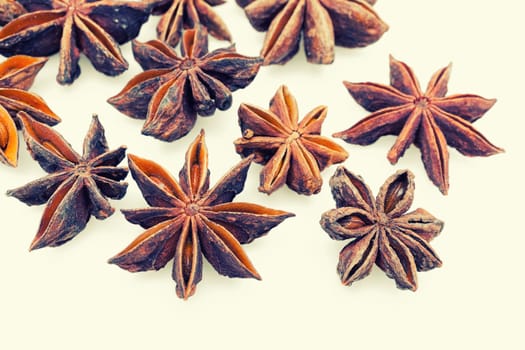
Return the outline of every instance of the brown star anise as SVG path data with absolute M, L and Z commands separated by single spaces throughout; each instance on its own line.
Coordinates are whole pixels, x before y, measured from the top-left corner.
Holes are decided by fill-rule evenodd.
M 27 12 L 24 7 L 18 2 L 14 0 L 0 0 L 0 25 L 4 25 L 12 20 L 17 17 Z
M 339 240 L 354 239 L 341 250 L 337 270 L 344 285 L 350 285 L 354 282 L 367 276 L 375 263 L 390 277 L 394 279 L 399 289 L 417 290 L 417 278 L 416 271 L 426 271 L 441 266 L 442 262 L 428 243 L 442 231 L 443 223 L 421 208 L 405 214 L 412 204 L 415 186 L 412 173 L 407 170 L 398 171 L 386 180 L 375 200 L 372 193 L 361 177 L 355 175 L 343 167 L 339 167 L 330 181 L 332 192 L 337 208 L 323 214 L 320 223 L 322 227 L 332 239 Z
M 158 270 L 167 264 L 170 259 L 174 258 L 172 278 L 176 281 L 176 292 L 179 297 L 186 299 L 195 293 L 197 283 L 202 279 L 202 254 L 220 274 L 230 277 L 252 278 L 261 279 L 240 244 L 248 243 L 264 234 L 293 214 L 249 203 L 233 202 L 234 197 L 242 191 L 251 159 L 247 158 L 231 169 L 213 188 L 209 189 L 208 153 L 204 140 L 204 132 L 202 131 L 186 152 L 186 161 L 179 174 L 179 183 L 163 168 L 152 161 L 140 158 L 134 155 L 128 155 L 130 171 L 151 208 L 122 211 L 128 221 L 142 226 L 147 230 L 140 235 L 127 247 L 109 261 L 131 272 L 151 270 Z
M 80 68 L 78 64 L 80 52 L 84 53 L 98 71 L 111 76 L 120 74 L 128 68 L 128 64 L 120 52 L 119 45 L 136 37 L 142 25 L 149 18 L 150 6 L 147 2 L 135 1 L 103 0 L 42 0 L 38 1 L 24 0 L 18 0 L 30 13 L 23 15 L 12 21 L 0 30 L 0 54 L 11 56 L 19 53 L 34 56 L 47 56 L 60 51 L 60 61 L 57 81 L 61 84 L 71 84 L 80 74 Z
M 327 114 L 327 106 L 316 107 L 304 117 L 302 121 L 298 122 L 298 109 L 296 101 L 286 86 L 280 86 L 270 103 L 270 110 L 264 110 L 258 107 L 242 103 L 238 111 L 240 125 L 243 137 L 235 141 L 236 151 L 244 157 L 254 154 L 254 161 L 265 165 L 261 173 L 259 191 L 269 194 L 286 183 L 292 190 L 298 193 L 308 195 L 317 193 L 321 190 L 322 180 L 320 173 L 327 166 L 343 162 L 348 156 L 347 152 L 340 146 L 328 138 L 320 135 L 322 126 Z
M 12 196 L 29 205 L 39 205 L 47 202 L 38 231 L 31 245 L 31 250 L 50 246 L 60 246 L 73 238 L 84 229 L 91 215 L 99 219 L 104 219 L 111 215 L 114 211 L 106 197 L 117 199 L 121 198 L 126 194 L 127 183 L 119 181 L 126 177 L 128 169 L 116 167 L 125 156 L 125 147 L 122 146 L 115 150 L 109 151 L 103 128 L 97 117 L 93 116 L 92 122 L 84 141 L 82 156 L 75 152 L 63 137 L 51 128 L 30 118 L 26 113 L 20 111 L 19 116 L 21 121 L 23 134 L 30 154 L 49 175 L 7 192 L 8 196 Z
M 25 91 L 30 88 L 37 74 L 46 62 L 47 58 L 35 58 L 22 55 L 18 55 L 9 58 L 0 64 L 0 161 L 11 166 L 17 166 L 18 150 L 18 140 L 17 129 L 15 121 L 17 112 L 22 111 L 26 112 L 34 118 L 49 125 L 54 125 L 60 122 L 60 118 L 49 108 L 42 98 L 35 94 Z
M 373 113 L 346 130 L 333 135 L 353 144 L 366 145 L 373 143 L 383 135 L 398 135 L 397 139 L 386 157 L 394 165 L 413 142 L 421 151 L 422 159 L 428 176 L 443 194 L 447 194 L 449 186 L 448 171 L 448 157 L 447 144 L 467 156 L 488 156 L 504 151 L 489 142 L 486 138 L 473 128 L 471 123 L 482 117 L 495 103 L 495 99 L 487 99 L 471 94 L 459 94 L 445 97 L 451 69 L 450 65 L 437 71 L 432 77 L 425 92 L 421 90 L 419 83 L 410 67 L 405 64 L 390 57 L 390 86 L 373 83 L 354 83 L 344 82 L 345 86 L 356 101 L 367 110 Z
M 161 41 L 155 40 L 144 43 L 133 41 L 133 50 L 136 59 L 145 71 L 132 78 L 120 93 L 107 101 L 120 111 L 133 118 L 146 119 L 141 133 L 166 141 L 173 141 L 186 135 L 194 126 L 197 114 L 204 116 L 212 115 L 216 109 L 225 110 L 231 106 L 232 100 L 231 92 L 245 87 L 255 78 L 261 63 L 261 58 L 243 56 L 235 52 L 234 45 L 208 53 L 208 44 L 205 30 L 186 30 L 183 35 L 181 49 L 182 57 L 178 56 L 175 51 Z
M 388 28 L 371 7 L 376 0 L 237 0 L 238 4 L 243 7 L 248 18 L 253 27 L 259 31 L 267 31 L 261 54 L 264 58 L 264 64 L 284 64 L 298 52 L 301 35 L 304 36 L 305 53 L 309 62 L 324 64 L 332 63 L 334 59 L 334 45 L 346 47 L 362 47 L 373 43 L 379 39 Z
M 231 35 L 226 25 L 219 15 L 213 11 L 212 6 L 223 4 L 225 0 L 156 0 L 151 14 L 163 14 L 157 26 L 157 32 L 158 38 L 174 48 L 177 45 L 181 37 L 183 29 L 195 28 L 198 26 L 205 27 L 208 33 L 217 39 L 231 41 Z

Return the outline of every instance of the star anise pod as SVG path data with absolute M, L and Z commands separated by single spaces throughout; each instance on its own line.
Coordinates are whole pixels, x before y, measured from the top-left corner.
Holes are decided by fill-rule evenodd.
M 346 130 L 333 135 L 353 144 L 366 145 L 374 143 L 382 135 L 398 135 L 397 139 L 386 157 L 394 165 L 413 142 L 421 151 L 422 159 L 428 176 L 443 194 L 447 194 L 449 186 L 448 171 L 448 157 L 447 144 L 467 156 L 488 156 L 504 151 L 489 142 L 486 138 L 473 128 L 472 123 L 482 117 L 493 105 L 496 101 L 471 94 L 459 94 L 446 96 L 451 65 L 437 71 L 432 77 L 424 93 L 421 89 L 419 83 L 410 67 L 404 63 L 390 57 L 390 86 L 373 83 L 354 83 L 344 82 L 345 86 L 356 101 L 367 110 L 373 113 Z
M 213 187 L 209 188 L 208 153 L 204 140 L 204 132 L 202 131 L 186 152 L 186 161 L 179 174 L 179 183 L 164 168 L 152 161 L 140 158 L 134 155 L 128 155 L 130 171 L 151 208 L 122 211 L 128 221 L 142 226 L 147 230 L 140 235 L 127 247 L 108 262 L 132 272 L 158 270 L 167 264 L 169 260 L 174 259 L 172 276 L 176 284 L 176 292 L 178 296 L 185 299 L 194 294 L 197 284 L 202 278 L 202 254 L 220 274 L 230 277 L 253 278 L 260 279 L 259 275 L 240 245 L 260 237 L 293 214 L 283 211 L 271 209 L 251 203 L 233 202 L 234 197 L 242 191 L 251 159 L 247 157 L 235 166 Z
M 216 109 L 225 110 L 231 106 L 232 100 L 231 92 L 247 86 L 255 78 L 261 63 L 261 58 L 243 56 L 237 53 L 233 45 L 227 48 L 218 49 L 208 53 L 208 44 L 205 30 L 186 30 L 183 35 L 181 49 L 182 57 L 178 56 L 172 48 L 157 40 L 141 43 L 134 40 L 133 47 L 135 58 L 146 71 L 139 74 L 130 80 L 121 92 L 107 101 L 120 111 L 133 118 L 146 119 L 141 133 L 166 141 L 173 141 L 186 135 L 194 126 L 197 114 L 204 116 L 212 115 Z
M 10 195 L 29 205 L 39 205 L 47 202 L 38 231 L 31 245 L 31 250 L 45 247 L 62 245 L 73 238 L 84 229 L 91 215 L 103 220 L 114 212 L 107 198 L 121 199 L 126 193 L 127 183 L 120 181 L 126 177 L 128 170 L 117 166 L 125 156 L 126 147 L 122 146 L 114 150 L 109 151 L 103 128 L 96 116 L 94 116 L 88 132 L 84 140 L 82 156 L 75 152 L 61 135 L 46 125 L 33 120 L 25 112 L 20 112 L 19 117 L 21 121 L 23 134 L 30 154 L 49 175 L 7 192 Z
M 225 23 L 217 13 L 213 10 L 212 6 L 223 4 L 225 0 L 156 0 L 151 14 L 163 14 L 157 26 L 157 34 L 158 38 L 174 48 L 177 45 L 181 37 L 183 29 L 195 28 L 198 26 L 205 27 L 208 33 L 217 39 L 231 41 L 231 35 Z
M 381 37 L 388 27 L 371 7 L 376 0 L 237 0 L 238 4 L 243 7 L 248 18 L 253 27 L 259 31 L 267 31 L 261 54 L 264 58 L 264 64 L 284 64 L 298 52 L 301 35 L 303 35 L 305 52 L 308 61 L 313 63 L 328 64 L 334 61 L 334 45 L 346 47 L 362 47 L 373 43 Z
M 417 271 L 426 271 L 441 266 L 442 262 L 428 243 L 442 231 L 443 223 L 424 210 L 419 208 L 406 214 L 413 201 L 415 187 L 412 173 L 407 170 L 402 170 L 389 177 L 382 186 L 376 199 L 361 177 L 355 175 L 343 167 L 339 167 L 330 181 L 332 192 L 337 208 L 323 214 L 320 223 L 322 227 L 332 239 L 339 240 L 353 239 L 341 250 L 337 270 L 344 285 L 350 285 L 354 282 L 367 276 L 375 263 L 390 277 L 394 279 L 399 289 L 417 290 Z
M 12 20 L 17 17 L 27 12 L 24 7 L 17 1 L 13 0 L 0 0 L 0 25 L 4 25 Z
M 311 110 L 299 123 L 298 118 L 298 109 L 296 101 L 286 86 L 280 86 L 270 103 L 270 110 L 265 110 L 255 106 L 242 103 L 238 109 L 239 121 L 243 136 L 235 141 L 236 151 L 243 157 L 254 154 L 254 161 L 265 165 L 261 173 L 259 191 L 269 194 L 286 183 L 292 190 L 298 193 L 308 195 L 317 193 L 321 190 L 322 180 L 320 173 L 323 169 L 331 165 L 343 162 L 348 156 L 347 152 L 340 146 L 328 138 L 320 135 L 322 125 L 327 115 L 327 107 L 322 105 Z
M 9 58 L 0 64 L 0 161 L 11 166 L 17 166 L 18 150 L 18 139 L 16 122 L 16 113 L 20 111 L 26 112 L 33 118 L 49 125 L 54 125 L 60 122 L 60 118 L 49 108 L 42 98 L 35 94 L 25 91 L 30 88 L 37 74 L 46 62 L 47 58 L 35 58 L 22 55 L 18 55 Z
M 7 56 L 18 54 L 25 54 L 33 56 L 47 56 L 60 51 L 60 60 L 57 81 L 61 84 L 71 84 L 80 74 L 80 68 L 78 63 L 81 52 L 85 54 L 97 70 L 107 75 L 113 76 L 120 74 L 128 68 L 128 64 L 120 52 L 119 45 L 131 40 L 137 36 L 142 25 L 149 18 L 150 6 L 147 2 L 135 1 L 103 0 L 18 0 L 30 13 L 23 15 L 12 21 L 0 30 L 0 54 Z

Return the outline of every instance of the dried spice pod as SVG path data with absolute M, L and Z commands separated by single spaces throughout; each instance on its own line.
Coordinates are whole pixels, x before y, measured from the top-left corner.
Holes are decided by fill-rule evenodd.
M 208 152 L 204 139 L 204 134 L 202 130 L 186 153 L 185 163 L 179 174 L 178 183 L 170 173 L 155 162 L 132 155 L 128 155 L 130 171 L 150 207 L 144 209 L 122 210 L 127 220 L 146 229 L 128 247 L 108 261 L 131 272 L 158 270 L 166 265 L 170 259 L 174 259 L 172 276 L 176 284 L 176 292 L 179 297 L 186 299 L 195 293 L 197 283 L 201 280 L 202 272 L 203 255 L 220 274 L 230 277 L 252 278 L 261 279 L 241 246 L 264 235 L 274 227 L 293 214 L 250 203 L 232 202 L 235 196 L 242 191 L 251 159 L 247 158 L 235 166 L 213 187 L 209 188 Z
M 473 128 L 472 123 L 482 117 L 495 103 L 496 99 L 486 99 L 480 96 L 471 94 L 457 94 L 446 97 L 451 65 L 438 70 L 432 77 L 424 93 L 421 89 L 419 83 L 410 67 L 402 62 L 390 57 L 390 86 L 373 83 L 357 83 L 343 82 L 355 101 L 372 114 L 358 122 L 348 129 L 333 135 L 353 144 L 366 145 L 372 144 L 382 135 L 398 135 L 395 143 L 390 150 L 386 158 L 394 165 L 412 143 L 418 147 L 428 176 L 443 194 L 447 194 L 449 188 L 448 157 L 447 145 L 455 148 L 462 154 L 468 156 L 491 156 L 504 150 L 492 144 L 481 134 Z
M 337 207 L 323 214 L 320 223 L 322 227 L 333 240 L 353 239 L 340 252 L 337 270 L 344 285 L 348 285 L 367 276 L 375 264 L 385 272 L 387 276 L 394 279 L 398 288 L 415 291 L 417 287 L 417 271 L 426 271 L 441 266 L 442 262 L 428 243 L 440 233 L 444 224 L 422 208 L 406 213 L 412 204 L 414 195 L 415 186 L 412 173 L 407 170 L 398 171 L 387 179 L 381 188 L 376 199 L 362 178 L 340 166 L 330 181 L 331 190 Z
M 103 127 L 95 115 L 84 140 L 82 156 L 73 150 L 68 142 L 58 133 L 46 125 L 33 120 L 25 112 L 20 112 L 19 117 L 21 121 L 23 134 L 30 154 L 49 175 L 7 192 L 8 196 L 12 196 L 29 205 L 39 205 L 47 202 L 38 231 L 30 247 L 31 250 L 49 246 L 53 247 L 61 245 L 72 239 L 84 229 L 91 215 L 99 219 L 104 219 L 110 216 L 114 211 L 107 198 L 120 199 L 126 194 L 127 183 L 121 181 L 127 176 L 128 168 L 116 167 L 125 157 L 126 148 L 122 146 L 114 150 L 109 151 Z
M 13 0 L 0 0 L 0 25 L 4 25 L 14 19 L 27 12 L 25 9 L 18 1 Z
M 200 29 L 184 31 L 181 48 L 181 57 L 171 48 L 161 41 L 155 40 L 144 43 L 133 41 L 133 51 L 136 59 L 145 71 L 132 78 L 120 93 L 107 101 L 124 114 L 133 118 L 146 119 L 141 133 L 166 141 L 173 141 L 186 135 L 194 126 L 197 115 L 206 116 L 212 115 L 216 109 L 225 110 L 231 107 L 232 99 L 232 92 L 251 83 L 258 71 L 261 64 L 261 58 L 244 56 L 236 53 L 234 45 L 209 52 L 206 30 Z
M 47 58 L 36 58 L 22 55 L 18 55 L 9 58 L 0 64 L 0 161 L 11 166 L 17 166 L 18 150 L 18 139 L 16 123 L 16 113 L 22 111 L 27 113 L 33 118 L 49 125 L 54 125 L 60 122 L 60 118 L 50 109 L 42 98 L 35 94 L 25 91 L 31 87 L 37 74 L 47 61 Z
M 80 74 L 79 60 L 81 52 L 85 54 L 91 62 L 96 70 L 111 76 L 120 74 L 128 68 L 128 64 L 120 52 L 119 45 L 129 41 L 137 36 L 142 25 L 149 17 L 151 5 L 147 2 L 138 1 L 100 0 L 46 0 L 40 1 L 18 0 L 30 13 L 21 16 L 12 21 L 0 30 L 0 54 L 7 56 L 18 54 L 24 54 L 32 56 L 48 56 L 58 52 L 60 57 L 59 70 L 56 80 L 61 84 L 71 84 Z
M 307 60 L 312 63 L 329 64 L 334 61 L 334 45 L 346 47 L 362 47 L 374 43 L 388 30 L 388 26 L 380 18 L 371 6 L 376 0 L 349 0 L 345 1 L 335 0 L 237 0 L 238 4 L 243 7 L 248 18 L 253 27 L 259 31 L 267 31 L 261 54 L 264 58 L 264 64 L 284 64 L 298 52 L 301 36 L 304 36 L 304 44 Z
M 231 41 L 231 35 L 225 23 L 217 13 L 213 10 L 213 6 L 223 4 L 225 0 L 153 0 L 153 5 L 152 14 L 163 14 L 157 26 L 157 37 L 174 48 L 180 41 L 183 29 L 191 29 L 200 26 L 206 29 L 208 33 L 217 39 Z
M 322 183 L 321 171 L 330 165 L 343 162 L 348 156 L 347 152 L 340 146 L 328 138 L 320 135 L 322 125 L 327 115 L 327 107 L 322 105 L 311 110 L 299 123 L 298 118 L 298 109 L 296 101 L 286 86 L 281 86 L 271 101 L 269 110 L 265 110 L 255 106 L 242 103 L 238 111 L 240 125 L 243 136 L 235 141 L 235 146 L 237 153 L 244 157 L 254 154 L 254 161 L 265 165 L 261 173 L 259 191 L 269 194 L 285 184 L 294 191 L 300 194 L 310 195 L 318 193 L 321 189 Z

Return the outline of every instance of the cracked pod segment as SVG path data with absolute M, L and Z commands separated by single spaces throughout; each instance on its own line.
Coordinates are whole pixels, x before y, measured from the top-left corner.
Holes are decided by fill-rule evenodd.
M 174 141 L 184 136 L 194 127 L 197 115 L 206 116 L 212 115 L 216 109 L 223 110 L 230 108 L 232 101 L 232 92 L 250 84 L 255 77 L 261 64 L 261 58 L 249 57 L 237 54 L 234 45 L 208 52 L 207 36 L 205 30 L 186 30 L 183 35 L 180 56 L 172 49 L 161 41 L 155 40 L 144 43 L 133 41 L 133 51 L 136 59 L 145 71 L 132 78 L 120 93 L 107 101 L 124 114 L 133 118 L 146 119 L 141 133 L 166 141 Z
M 244 8 L 247 17 L 254 28 L 259 31 L 267 31 L 261 52 L 265 65 L 274 64 L 283 64 L 290 60 L 298 51 L 301 37 L 304 37 L 304 46 L 307 59 L 310 63 L 327 64 L 333 63 L 334 57 L 334 45 L 353 48 L 354 47 L 364 47 L 377 41 L 389 28 L 380 18 L 371 6 L 376 0 L 237 0 L 238 4 Z
M 32 56 L 49 56 L 59 51 L 59 71 L 56 80 L 61 84 L 71 84 L 80 74 L 79 59 L 81 53 L 85 54 L 96 70 L 108 75 L 113 76 L 120 74 L 128 68 L 128 64 L 121 53 L 119 45 L 129 41 L 137 36 L 142 25 L 149 18 L 150 6 L 147 2 L 140 1 L 98 0 L 18 0 L 29 12 L 13 20 L 0 30 L 0 54 L 7 56 L 18 54 L 24 54 Z
M 0 64 L 0 162 L 13 166 L 17 166 L 19 143 L 17 131 L 17 120 L 16 113 L 24 111 L 34 119 L 49 125 L 54 125 L 60 122 L 60 118 L 51 110 L 43 99 L 36 94 L 26 91 L 31 87 L 36 76 L 47 61 L 47 58 L 38 58 L 22 55 L 16 55 L 7 59 Z
M 297 102 L 286 86 L 281 86 L 272 99 L 268 110 L 244 103 L 240 105 L 238 112 L 242 136 L 234 142 L 237 153 L 244 157 L 254 154 L 254 161 L 264 165 L 260 175 L 260 182 L 259 191 L 270 194 L 285 184 L 291 189 L 299 194 L 310 195 L 318 193 L 321 189 L 322 183 L 321 171 L 330 165 L 343 162 L 348 156 L 347 152 L 340 146 L 329 138 L 321 135 L 321 127 L 327 115 L 327 106 L 318 106 L 311 111 L 299 122 Z
M 202 130 L 187 151 L 184 165 L 180 172 L 178 181 L 166 170 L 154 162 L 134 155 L 128 155 L 130 171 L 150 207 L 143 209 L 122 210 L 128 221 L 147 229 L 121 252 L 108 261 L 131 272 L 160 269 L 173 259 L 172 277 L 176 283 L 176 292 L 179 297 L 186 299 L 195 293 L 196 287 L 202 276 L 203 255 L 217 272 L 228 277 L 253 278 L 260 279 L 260 276 L 244 251 L 241 245 L 252 241 L 264 235 L 274 227 L 293 214 L 283 211 L 267 208 L 256 204 L 240 202 L 233 202 L 234 197 L 242 191 L 251 159 L 247 158 L 235 166 L 213 187 L 209 188 L 208 153 L 204 140 L 204 134 Z
M 126 177 L 129 169 L 116 167 L 124 159 L 126 147 L 122 146 L 114 150 L 109 150 L 102 125 L 94 115 L 83 145 L 83 154 L 79 155 L 61 135 L 46 125 L 33 120 L 25 112 L 20 112 L 19 117 L 21 121 L 23 134 L 30 154 L 49 175 L 7 192 L 7 195 L 12 196 L 29 205 L 38 205 L 47 203 L 36 235 L 30 247 L 31 250 L 49 246 L 53 247 L 61 245 L 72 239 L 85 228 L 91 215 L 99 219 L 104 219 L 110 216 L 114 211 L 107 198 L 120 199 L 126 194 L 127 183 L 121 181 Z
M 331 190 L 337 207 L 323 214 L 320 223 L 322 227 L 333 240 L 352 240 L 340 252 L 337 270 L 343 284 L 348 285 L 367 276 L 375 263 L 389 277 L 394 279 L 398 288 L 415 291 L 417 287 L 417 271 L 426 271 L 441 266 L 442 262 L 429 244 L 432 239 L 440 233 L 444 224 L 422 208 L 406 213 L 412 204 L 415 186 L 412 173 L 407 170 L 398 171 L 386 180 L 375 199 L 372 193 L 361 177 L 357 176 L 343 167 L 339 167 L 330 181 Z

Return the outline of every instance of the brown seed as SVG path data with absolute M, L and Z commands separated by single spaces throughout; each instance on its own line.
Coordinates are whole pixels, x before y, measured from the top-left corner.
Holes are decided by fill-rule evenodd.
M 173 258 L 173 278 L 176 283 L 176 292 L 179 297 L 186 299 L 195 293 L 197 283 L 201 280 L 203 255 L 219 273 L 231 277 L 252 278 L 261 279 L 258 273 L 241 246 L 264 235 L 274 227 L 293 214 L 249 203 L 233 202 L 234 197 L 242 191 L 251 159 L 248 157 L 235 166 L 213 187 L 209 188 L 208 152 L 204 140 L 204 133 L 202 130 L 186 152 L 186 161 L 179 174 L 178 182 L 163 168 L 152 161 L 133 155 L 128 155 L 130 170 L 145 199 L 151 207 L 143 209 L 122 210 L 128 221 L 143 226 L 146 230 L 121 252 L 108 261 L 132 272 L 161 269 Z
M 443 194 L 447 194 L 449 186 L 448 171 L 448 157 L 447 144 L 467 156 L 488 156 L 504 151 L 490 143 L 486 138 L 473 128 L 472 123 L 483 116 L 493 105 L 496 101 L 471 94 L 461 94 L 446 96 L 451 65 L 437 71 L 432 77 L 424 93 L 421 89 L 419 83 L 409 66 L 390 57 L 390 74 L 391 86 L 374 83 L 343 83 L 356 101 L 368 111 L 373 113 L 346 130 L 332 135 L 341 138 L 347 142 L 362 145 L 374 143 L 380 136 L 393 134 L 398 136 L 387 157 L 391 163 L 395 164 L 413 142 L 421 150 L 422 158 L 428 176 Z
M 387 276 L 394 279 L 398 288 L 415 291 L 417 287 L 416 271 L 425 271 L 441 266 L 442 262 L 428 243 L 442 231 L 443 223 L 421 208 L 406 214 L 413 201 L 415 187 L 412 173 L 407 170 L 398 171 L 386 180 L 375 200 L 372 193 L 361 177 L 355 175 L 343 167 L 339 167 L 330 181 L 332 192 L 337 208 L 323 214 L 320 223 L 322 227 L 332 239 L 339 240 L 353 239 L 341 251 L 337 270 L 344 285 L 350 285 L 354 282 L 367 276 L 375 263 L 385 272 Z

